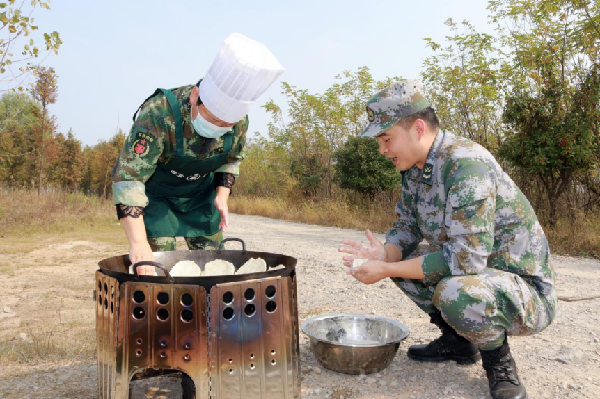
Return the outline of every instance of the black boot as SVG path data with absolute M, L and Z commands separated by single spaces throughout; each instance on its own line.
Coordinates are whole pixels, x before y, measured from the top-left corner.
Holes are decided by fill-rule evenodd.
M 503 345 L 497 349 L 486 351 L 481 350 L 483 368 L 485 369 L 489 383 L 491 395 L 493 399 L 528 399 L 525 387 L 518 376 L 515 362 L 511 355 L 509 346 L 505 338 Z
M 472 364 L 478 361 L 480 358 L 479 350 L 471 343 L 466 339 L 458 335 L 454 329 L 448 325 L 442 317 L 440 311 L 430 313 L 431 322 L 439 327 L 443 335 L 426 345 L 414 345 L 409 347 L 407 354 L 413 360 L 438 362 L 448 360 L 453 360 L 460 364 Z

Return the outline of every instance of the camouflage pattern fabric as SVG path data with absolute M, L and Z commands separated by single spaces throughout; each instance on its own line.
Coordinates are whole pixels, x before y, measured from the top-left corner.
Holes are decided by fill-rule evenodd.
M 509 334 L 525 334 L 537 332 L 551 322 L 555 314 L 557 301 L 554 286 L 554 273 L 550 265 L 548 242 L 531 205 L 520 190 L 485 148 L 469 140 L 444 131 L 438 131 L 422 170 L 414 166 L 404 174 L 402 197 L 396 208 L 398 218 L 386 235 L 386 241 L 400 247 L 403 259 L 419 256 L 413 252 L 422 239 L 438 249 L 424 255 L 422 259 L 423 281 L 411 280 L 400 286 L 425 312 L 432 312 L 432 304 L 455 313 L 445 315 L 449 324 L 482 347 L 497 344 L 498 332 L 482 326 L 482 314 L 489 316 L 497 328 L 505 328 Z M 526 309 L 514 309 L 511 314 L 497 315 L 499 305 L 518 301 Z M 513 322 L 521 319 L 522 326 Z M 455 300 L 464 304 L 454 304 Z
M 148 203 L 144 185 L 153 174 L 156 168 L 157 162 L 167 163 L 176 156 L 175 122 L 168 102 L 164 94 L 160 93 L 148 100 L 140 111 L 138 116 L 120 153 L 112 174 L 113 188 L 113 200 L 115 204 L 146 207 Z M 195 132 L 191 123 L 189 95 L 194 86 L 190 85 L 172 90 L 181 105 L 181 111 L 184 123 L 184 155 L 204 159 L 223 152 L 223 138 L 209 139 L 202 137 Z M 228 172 L 238 177 L 240 161 L 244 158 L 244 151 L 248 126 L 248 117 L 233 126 L 233 142 L 227 163 L 213 172 Z
M 360 133 L 360 137 L 375 137 L 383 133 L 402 118 L 409 116 L 430 106 L 429 102 L 424 96 L 422 83 L 418 80 L 407 80 L 392 85 L 376 94 L 367 102 L 366 107 L 369 123 L 365 129 Z
M 221 231 L 209 236 L 195 237 L 184 237 L 189 250 L 217 250 L 223 239 L 223 232 Z M 176 241 L 175 237 L 149 237 L 148 241 L 153 252 L 159 252 L 172 251 L 176 249 Z M 226 244 L 222 247 L 225 248 Z
M 555 313 L 555 299 L 545 297 L 518 275 L 491 268 L 486 268 L 478 274 L 473 275 L 445 277 L 437 285 L 426 285 L 420 280 L 396 278 L 392 279 L 412 301 L 428 314 L 438 308 L 446 322 L 459 334 L 483 350 L 490 350 L 501 346 L 505 338 L 505 334 L 518 336 L 535 334 L 541 331 L 551 323 Z M 427 255 L 439 251 L 439 247 L 421 244 L 408 258 L 409 259 Z

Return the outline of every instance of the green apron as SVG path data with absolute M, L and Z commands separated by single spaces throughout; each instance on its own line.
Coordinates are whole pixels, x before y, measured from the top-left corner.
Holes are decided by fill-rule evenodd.
M 144 211 L 144 218 L 147 237 L 195 237 L 208 236 L 218 232 L 221 219 L 220 214 L 214 205 L 216 193 L 213 183 L 213 172 L 226 163 L 232 146 L 233 136 L 230 131 L 223 136 L 223 148 L 217 149 L 216 154 L 203 159 L 184 155 L 183 121 L 179 102 L 175 96 L 170 90 L 158 89 L 164 93 L 169 103 L 175 120 L 176 132 L 176 157 L 166 163 L 158 162 L 155 172 L 145 185 L 145 189 L 149 202 Z

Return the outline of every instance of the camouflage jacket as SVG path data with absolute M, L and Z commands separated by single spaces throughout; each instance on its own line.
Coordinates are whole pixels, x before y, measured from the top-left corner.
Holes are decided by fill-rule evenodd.
M 402 197 L 396 208 L 398 218 L 386 235 L 386 241 L 399 247 L 404 260 L 424 238 L 432 245 L 439 246 L 442 250 L 423 256 L 422 265 L 425 284 L 437 284 L 443 277 L 476 274 L 488 267 L 518 274 L 544 294 L 551 292 L 554 284 L 554 276 L 549 261 L 549 246 L 542 228 L 530 203 L 509 176 L 505 173 L 492 155 L 483 147 L 469 140 L 447 132 L 439 131 L 431 148 L 422 171 L 415 166 L 406 172 L 403 179 Z
M 144 185 L 154 173 L 158 162 L 166 163 L 176 156 L 175 122 L 169 104 L 164 94 L 160 93 L 148 100 L 141 109 L 132 127 L 118 158 L 112 174 L 114 203 L 132 206 L 141 206 L 145 207 L 148 203 Z M 222 138 L 214 139 L 207 139 L 197 134 L 191 124 L 191 106 L 189 100 L 190 93 L 194 86 L 190 85 L 172 90 L 180 103 L 182 116 L 184 123 L 184 152 L 186 156 L 196 157 L 200 159 L 208 157 L 223 148 L 223 142 Z M 227 163 L 213 172 L 231 173 L 237 177 L 239 173 L 239 165 L 244 156 L 244 151 L 248 126 L 248 117 L 233 126 L 233 142 Z

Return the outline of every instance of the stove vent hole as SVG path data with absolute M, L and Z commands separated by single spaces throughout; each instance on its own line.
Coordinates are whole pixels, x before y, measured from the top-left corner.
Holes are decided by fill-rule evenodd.
M 275 350 L 271 350 L 271 355 L 275 355 L 276 353 L 276 351 Z
M 254 304 L 247 304 L 245 307 L 244 311 L 246 315 L 246 316 L 251 317 L 255 314 L 256 309 Z
M 234 372 L 232 368 L 229 369 L 229 374 L 232 375 L 233 375 Z
M 143 342 L 144 341 L 140 338 L 137 338 L 136 343 L 137 345 L 141 345 Z
M 169 315 L 169 313 L 167 309 L 162 308 L 158 310 L 157 314 L 157 318 L 162 321 L 164 321 L 168 319 Z
M 161 292 L 157 295 L 157 299 L 158 303 L 162 305 L 166 305 L 169 301 L 169 294 L 165 292 Z
M 230 307 L 228 307 L 223 310 L 223 316 L 226 320 L 230 320 L 233 319 L 234 315 L 234 310 Z
M 145 316 L 145 310 L 141 307 L 136 307 L 133 311 L 133 317 L 138 320 L 140 320 L 144 318 Z
M 111 314 L 115 313 L 114 312 L 114 304 L 111 300 L 110 308 L 111 310 Z
M 182 305 L 187 306 L 191 306 L 192 302 L 193 304 L 193 298 L 191 294 L 186 293 L 181 296 L 181 301 Z
M 140 357 L 142 355 L 142 351 L 143 350 L 139 349 L 135 351 L 137 352 L 135 353 L 137 357 Z
M 274 298 L 276 293 L 276 289 L 275 287 L 271 285 L 272 286 L 268 286 L 265 291 L 266 296 L 270 299 L 272 299 Z
M 145 300 L 145 296 L 144 292 L 140 291 L 135 291 L 133 295 L 133 298 L 134 302 L 140 304 L 144 302 Z
M 271 359 L 271 363 L 274 367 L 275 366 L 277 362 L 276 361 L 274 358 L 272 361 Z
M 114 298 L 114 286 L 111 285 L 111 298 Z
M 108 287 L 106 283 L 104 283 L 104 290 L 106 296 L 108 293 Z
M 104 305 L 105 309 L 108 309 L 108 302 L 106 298 L 104 300 Z
M 190 323 L 193 318 L 193 313 L 192 311 L 188 309 L 184 309 L 181 313 L 181 318 L 183 322 Z
M 231 304 L 233 301 L 234 300 L 233 293 L 229 291 L 228 291 L 223 294 L 223 302 L 227 305 Z
M 254 364 L 251 364 L 250 367 L 251 370 L 254 370 L 256 368 Z
M 101 295 L 98 295 L 98 303 L 101 308 L 103 302 L 102 297 Z
M 266 305 L 266 308 L 267 312 L 272 313 L 276 311 L 277 305 L 275 301 L 268 301 Z
M 233 363 L 233 359 L 230 358 L 228 361 L 230 365 L 231 364 Z
M 250 288 L 245 291 L 244 296 L 247 301 L 251 301 L 254 300 L 255 296 L 255 293 L 254 289 Z
M 98 291 L 101 291 L 102 289 L 102 283 L 99 279 L 98 284 Z
M 250 354 L 250 359 L 254 359 L 254 354 Z

